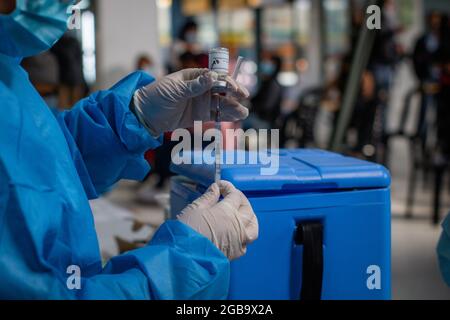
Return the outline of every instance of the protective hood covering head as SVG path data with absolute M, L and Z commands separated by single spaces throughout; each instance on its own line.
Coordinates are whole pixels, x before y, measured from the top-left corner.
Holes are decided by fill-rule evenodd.
M 52 47 L 55 42 L 63 35 L 66 30 L 67 23 L 70 13 L 69 7 L 76 1 L 72 0 L 17 0 L 15 11 L 8 15 L 0 14 L 0 52 L 9 56 L 16 57 L 25 57 L 35 55 Z

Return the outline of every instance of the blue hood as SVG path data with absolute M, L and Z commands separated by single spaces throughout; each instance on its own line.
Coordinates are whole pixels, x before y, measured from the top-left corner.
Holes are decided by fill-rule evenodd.
M 66 30 L 68 20 L 71 12 L 70 8 L 75 1 L 73 0 L 17 0 L 16 10 L 9 15 L 0 14 L 0 53 L 13 57 L 24 57 L 36 55 L 51 48 L 58 39 L 63 35 Z

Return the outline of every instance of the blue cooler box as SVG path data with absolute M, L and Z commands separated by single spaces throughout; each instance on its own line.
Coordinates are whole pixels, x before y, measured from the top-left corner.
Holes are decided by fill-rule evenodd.
M 259 220 L 259 239 L 249 246 L 245 256 L 231 263 L 229 299 L 391 299 L 390 230 L 390 177 L 388 171 L 382 166 L 368 162 L 324 151 L 323 150 L 279 150 L 279 172 L 273 176 L 261 176 L 261 165 L 222 165 L 222 179 L 231 182 L 247 196 Z M 200 196 L 213 181 L 214 165 L 172 165 L 172 171 L 179 175 L 171 180 L 171 208 L 172 216 L 179 214 L 184 207 Z

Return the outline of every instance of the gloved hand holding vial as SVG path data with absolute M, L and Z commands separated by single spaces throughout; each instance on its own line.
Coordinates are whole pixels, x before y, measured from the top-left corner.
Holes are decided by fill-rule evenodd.
M 218 74 L 207 69 L 185 69 L 164 77 L 137 90 L 133 100 L 133 110 L 140 121 L 154 137 L 158 137 L 161 133 L 172 131 L 179 128 L 188 128 L 193 126 L 195 121 L 214 121 L 216 117 L 216 106 L 220 101 L 221 111 L 221 120 L 233 122 L 247 118 L 249 110 L 239 103 L 239 99 L 249 98 L 249 93 L 246 88 L 240 85 L 228 75 L 224 77 L 228 94 L 224 96 L 212 93 L 213 86 L 217 82 Z

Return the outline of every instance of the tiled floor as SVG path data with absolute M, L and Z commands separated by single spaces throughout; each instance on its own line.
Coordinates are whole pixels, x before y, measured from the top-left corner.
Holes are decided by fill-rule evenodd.
M 419 187 L 417 191 L 414 218 L 409 220 L 403 218 L 406 193 L 409 161 L 407 145 L 403 140 L 397 138 L 394 142 L 390 169 L 393 177 L 392 190 L 392 282 L 394 299 L 450 299 L 450 288 L 445 285 L 440 276 L 437 263 L 436 246 L 441 229 L 430 224 L 431 204 L 431 196 L 430 187 Z M 106 259 L 111 256 L 117 254 L 116 236 L 129 241 L 147 239 L 151 237 L 155 229 L 164 221 L 165 215 L 161 205 L 143 205 L 136 201 L 137 191 L 136 183 L 128 182 L 121 182 L 115 190 L 106 197 L 92 203 L 103 254 Z M 398 106 L 406 89 L 410 86 L 408 71 L 406 67 L 399 71 L 399 77 L 401 81 L 397 81 L 390 117 L 392 124 L 398 117 Z M 133 231 L 133 220 L 139 220 L 147 225 L 137 231 Z M 450 194 L 446 191 L 443 203 L 445 208 L 450 208 Z M 442 214 L 446 214 L 444 208 Z

